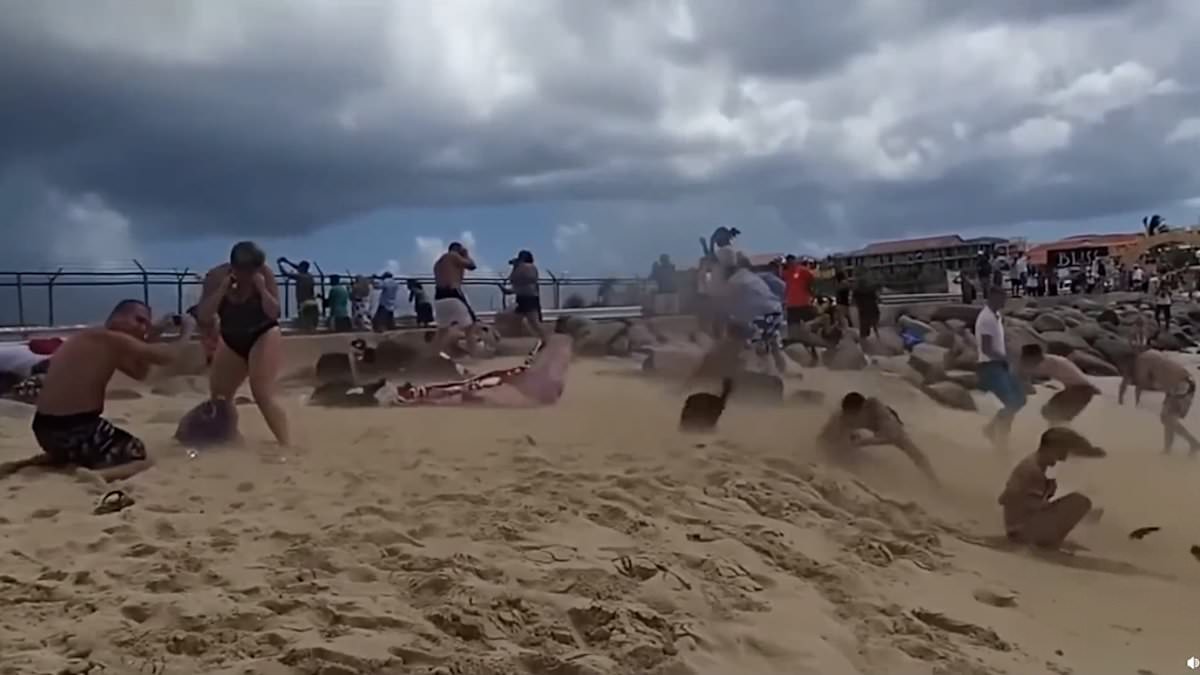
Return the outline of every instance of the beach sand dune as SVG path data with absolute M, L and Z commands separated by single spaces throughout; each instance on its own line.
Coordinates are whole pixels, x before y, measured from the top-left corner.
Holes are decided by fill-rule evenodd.
M 810 406 L 752 407 L 732 402 L 715 436 L 677 434 L 680 394 L 615 361 L 584 361 L 573 370 L 566 397 L 556 408 L 536 410 L 324 410 L 303 406 L 301 391 L 288 394 L 300 450 L 280 454 L 254 410 L 242 410 L 246 447 L 207 451 L 192 459 L 170 439 L 177 417 L 201 399 L 194 386 L 179 386 L 112 403 L 109 414 L 147 439 L 160 465 L 121 486 L 137 503 L 119 513 L 97 516 L 91 511 L 107 488 L 75 476 L 19 474 L 0 483 L 0 673 L 147 673 L 300 674 L 437 673 L 445 675 L 788 674 L 1180 673 L 1192 652 L 1200 654 L 1193 609 L 1200 603 L 1200 564 L 1187 552 L 1198 532 L 1200 462 L 1161 454 L 1155 394 L 1138 409 L 1101 399 L 1075 425 L 1111 453 L 1107 459 L 1068 463 L 1057 471 L 1062 490 L 1081 489 L 1107 510 L 1103 519 L 1075 536 L 1087 549 L 1072 557 L 1042 557 L 990 547 L 1000 528 L 996 497 L 1010 468 L 1042 431 L 1034 401 L 1017 423 L 1011 455 L 988 449 L 980 433 L 984 416 L 941 409 L 909 386 L 877 373 L 806 372 L 804 387 L 827 392 L 830 406 L 850 387 L 875 393 L 895 407 L 949 485 L 938 495 L 899 453 L 877 449 L 852 466 L 830 466 L 812 449 L 811 436 L 829 410 Z M 0 415 L 0 460 L 25 456 L 34 449 L 24 418 Z M 1151 524 L 1163 528 L 1142 541 L 1129 540 L 1128 531 Z

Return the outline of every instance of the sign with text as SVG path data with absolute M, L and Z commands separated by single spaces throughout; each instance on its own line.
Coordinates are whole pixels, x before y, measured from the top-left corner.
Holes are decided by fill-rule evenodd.
M 1049 261 L 1051 266 L 1059 268 L 1084 267 L 1090 265 L 1096 258 L 1109 256 L 1108 247 L 1082 247 L 1084 248 L 1064 249 L 1049 251 Z

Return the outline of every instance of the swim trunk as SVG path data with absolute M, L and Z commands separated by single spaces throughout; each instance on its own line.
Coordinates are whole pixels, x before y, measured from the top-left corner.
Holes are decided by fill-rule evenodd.
M 783 340 L 782 336 L 785 326 L 782 313 L 772 313 L 757 318 L 752 322 L 753 330 L 752 336 L 749 341 L 749 345 L 758 353 L 763 354 L 773 351 L 777 351 L 783 349 Z
M 1172 391 L 1168 392 L 1164 398 L 1161 414 L 1162 418 L 1184 419 L 1190 411 L 1196 391 L 1196 383 L 1189 377 L 1184 383 Z
M 33 433 L 43 451 L 58 464 L 77 466 L 90 469 L 97 469 L 118 466 L 147 459 L 147 454 L 143 442 L 125 431 L 116 427 L 102 417 L 100 411 L 66 415 L 48 415 L 40 413 L 35 414 L 32 424 Z
M 435 290 L 434 313 L 437 324 L 441 327 L 447 327 L 456 325 L 466 327 L 473 325 L 476 321 L 476 316 L 461 289 L 440 287 Z
M 1072 421 L 1082 412 L 1095 396 L 1095 390 L 1086 386 L 1069 386 L 1053 395 L 1042 408 L 1042 416 L 1050 423 L 1064 423 Z
M 299 310 L 299 317 L 298 324 L 301 328 L 308 329 L 315 329 L 319 325 L 320 317 L 320 309 L 315 299 L 301 303 Z
M 540 320 L 542 316 L 542 310 L 539 296 L 529 295 L 530 296 L 517 295 L 515 312 L 520 315 L 535 314 Z
M 1006 409 L 1017 411 L 1024 406 L 1026 401 L 1026 395 L 1023 385 L 1011 371 L 1007 362 L 1001 361 L 989 361 L 978 364 L 977 372 L 981 389 L 995 395 Z

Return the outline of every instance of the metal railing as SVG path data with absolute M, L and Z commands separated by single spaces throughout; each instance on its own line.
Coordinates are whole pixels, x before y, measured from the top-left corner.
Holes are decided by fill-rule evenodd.
M 190 304 L 185 297 L 199 297 L 204 272 L 197 273 L 189 268 L 165 270 L 147 268 L 137 261 L 133 261 L 137 269 L 101 271 L 71 271 L 61 268 L 51 272 L 27 271 L 0 271 L 0 309 L 4 308 L 11 292 L 15 292 L 15 316 L 0 316 L 0 331 L 13 332 L 63 328 L 58 304 L 64 290 L 78 288 L 128 289 L 136 297 L 161 311 L 164 306 L 173 306 L 175 313 L 183 313 Z M 561 309 L 574 292 L 578 292 L 584 304 L 590 304 L 586 295 L 597 296 L 596 291 L 605 287 L 614 288 L 615 304 L 629 304 L 621 299 L 632 296 L 640 300 L 649 288 L 647 279 L 638 278 L 564 277 L 543 269 L 542 290 L 547 309 Z M 464 282 L 468 295 L 474 289 L 490 291 L 495 299 L 498 295 L 500 310 L 508 306 L 508 295 L 503 292 L 508 286 L 507 279 L 496 277 L 468 277 Z M 294 317 L 295 281 L 278 273 L 277 279 L 281 292 L 282 317 L 285 321 Z M 323 296 L 333 274 L 314 273 L 318 296 Z M 396 275 L 399 280 L 414 279 L 422 283 L 431 295 L 434 281 L 432 276 Z M 108 308 L 104 304 L 89 320 L 99 319 Z M 337 275 L 349 283 L 356 276 L 348 272 Z M 77 319 L 68 324 L 80 323 Z

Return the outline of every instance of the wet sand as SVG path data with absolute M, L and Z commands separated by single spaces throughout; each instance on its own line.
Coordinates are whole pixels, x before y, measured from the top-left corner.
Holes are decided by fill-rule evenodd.
M 828 392 L 826 408 L 730 406 L 715 437 L 680 436 L 675 430 L 682 394 L 638 375 L 626 361 L 579 361 L 559 406 L 540 410 L 323 410 L 303 406 L 299 389 L 288 395 L 299 450 L 280 454 L 254 408 L 241 408 L 246 447 L 204 452 L 193 459 L 170 439 L 179 416 L 201 398 L 202 382 L 178 379 L 169 391 L 112 403 L 107 414 L 145 438 L 160 465 L 120 485 L 138 503 L 118 514 L 91 514 L 106 488 L 69 475 L 18 475 L 0 482 L 0 673 L 105 672 L 347 675 L 352 673 L 774 675 L 1182 672 L 1186 658 L 1200 651 L 1192 609 L 1200 604 L 1200 564 L 1187 550 L 1200 540 L 1193 518 L 1200 506 L 1200 460 L 1161 455 L 1157 412 L 1161 394 L 1147 394 L 1140 409 L 1115 405 L 1115 379 L 1075 426 L 1111 454 L 1058 467 L 1059 492 L 1081 489 L 1107 510 L 1101 522 L 1083 527 L 1073 539 L 1088 549 L 1072 557 L 1044 557 L 987 547 L 1001 531 L 996 498 L 1012 464 L 1035 446 L 1045 389 L 1018 419 L 1010 455 L 990 450 L 980 432 L 985 416 L 943 409 L 901 382 L 875 372 L 806 371 L 802 386 Z M 831 406 L 850 387 L 877 394 L 898 410 L 949 486 L 936 494 L 901 454 L 886 448 L 869 449 L 854 467 L 831 467 L 812 450 L 811 437 Z M 0 460 L 28 455 L 34 448 L 23 413 L 6 408 L 0 419 Z M 1128 531 L 1151 524 L 1164 529 L 1140 541 L 1128 540 Z M 997 404 L 979 396 L 985 414 Z

